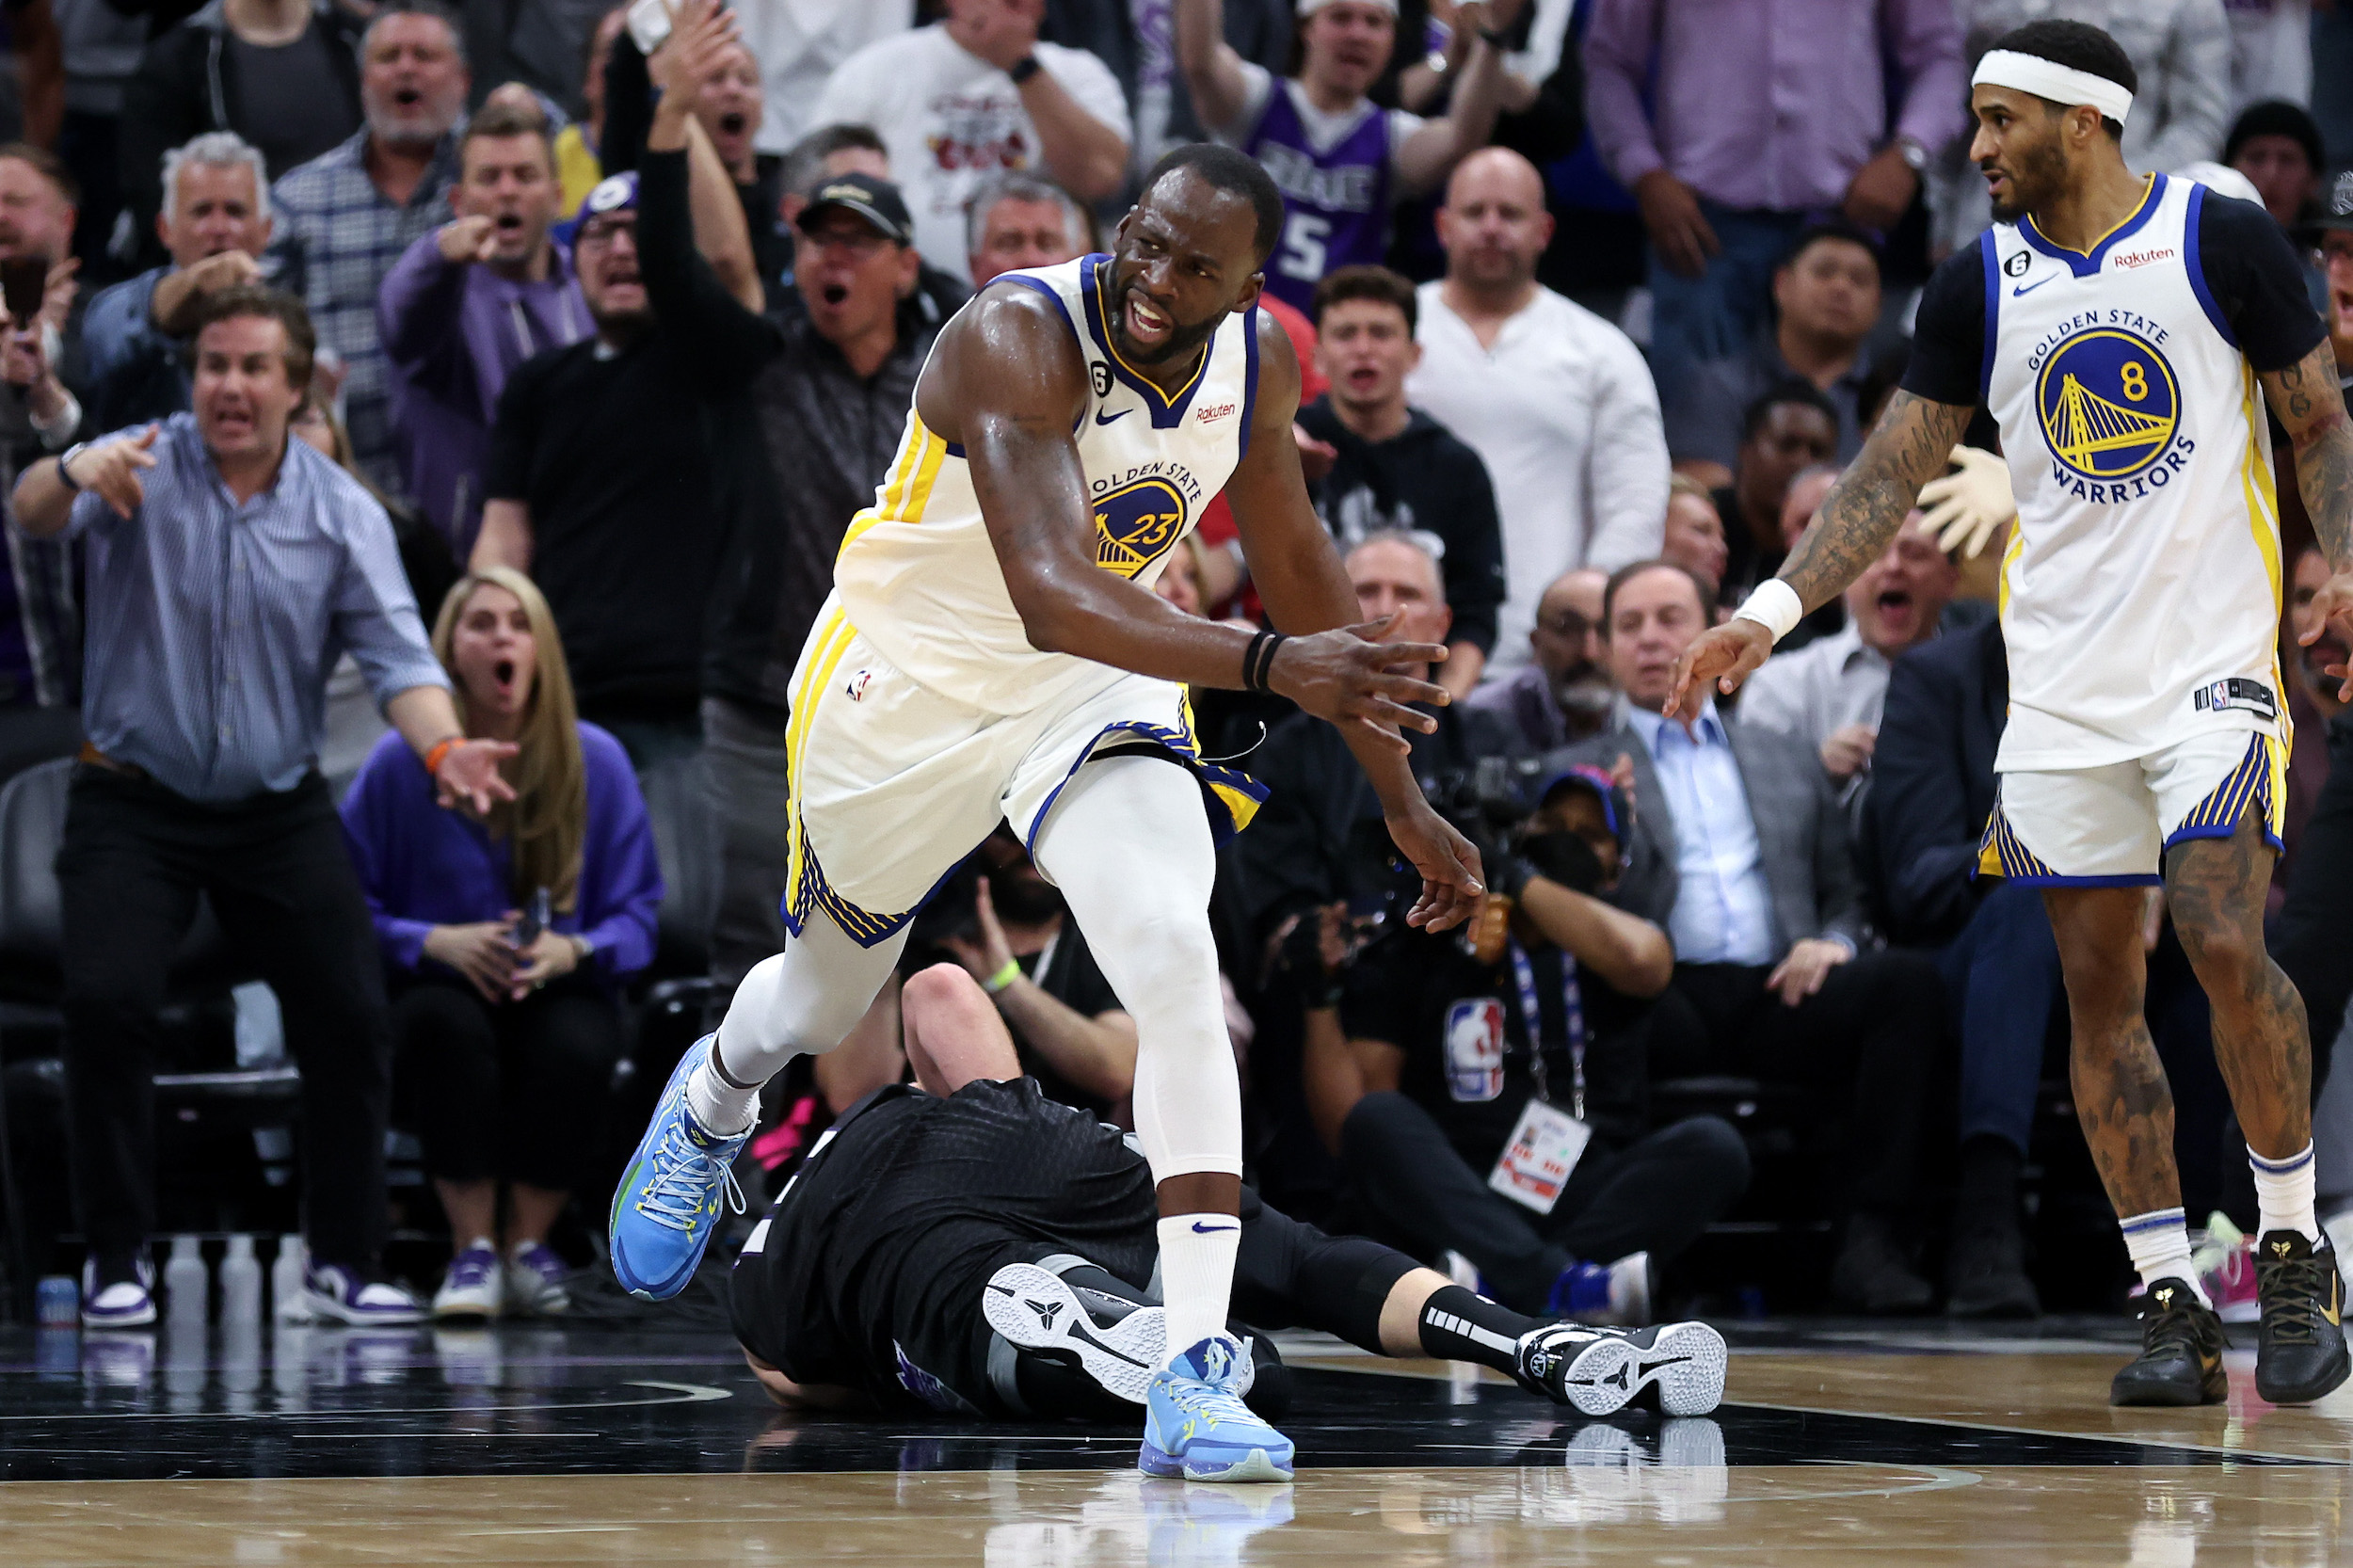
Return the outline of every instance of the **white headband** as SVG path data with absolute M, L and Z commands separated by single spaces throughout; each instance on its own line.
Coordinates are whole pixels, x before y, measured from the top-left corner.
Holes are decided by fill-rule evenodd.
M 1972 78 L 1972 86 L 1990 85 L 2012 88 L 2067 106 L 2081 104 L 2095 107 L 2104 118 L 2123 124 L 2129 114 L 2135 96 L 2119 83 L 2045 58 L 2014 51 L 1995 50 L 1984 55 Z

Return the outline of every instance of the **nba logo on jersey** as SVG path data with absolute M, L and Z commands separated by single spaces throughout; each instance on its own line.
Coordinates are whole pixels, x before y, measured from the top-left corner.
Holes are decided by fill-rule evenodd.
M 1443 1037 L 1449 1092 L 1456 1102 L 1482 1102 L 1495 1100 L 1502 1093 L 1505 1041 L 1502 1002 L 1491 997 L 1458 1000 L 1449 1007 Z
M 2179 438 L 2182 393 L 2173 369 L 2152 337 L 2124 327 L 2100 326 L 2065 334 L 2046 353 L 2036 381 L 2036 409 L 2054 465 L 2054 481 L 2081 500 L 2121 504 L 2172 482 L 2194 444 Z
M 1097 528 L 1097 564 L 1113 574 L 1132 579 L 1166 552 L 1182 534 L 1187 515 L 1186 503 L 1175 484 L 1165 477 L 1149 477 L 1118 487 L 1095 500 L 1093 510 Z

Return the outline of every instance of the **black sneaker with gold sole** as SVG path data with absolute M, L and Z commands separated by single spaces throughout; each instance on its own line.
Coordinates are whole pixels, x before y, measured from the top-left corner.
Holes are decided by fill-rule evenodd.
M 2117 1373 L 2111 1384 L 2110 1403 L 2117 1406 L 2194 1406 L 2226 1401 L 2229 1388 L 2221 1356 L 2228 1341 L 2220 1319 L 2184 1281 L 2168 1278 L 2151 1284 L 2139 1307 L 2145 1340 L 2141 1353 Z
M 2345 1291 L 2331 1245 L 2325 1238 L 2316 1247 L 2296 1230 L 2265 1231 L 2256 1248 L 2257 1282 L 2261 1307 L 2256 1380 L 2257 1394 L 2274 1406 L 2310 1403 L 2342 1385 L 2352 1369 L 2341 1323 Z

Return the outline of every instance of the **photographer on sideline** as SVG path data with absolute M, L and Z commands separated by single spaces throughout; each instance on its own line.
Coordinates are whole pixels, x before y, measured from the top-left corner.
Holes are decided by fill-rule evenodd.
M 1653 1132 L 1648 1126 L 1646 1048 L 1656 999 L 1672 977 L 1673 948 L 1663 929 L 1604 902 L 1622 868 L 1620 827 L 1630 814 L 1623 791 L 1598 769 L 1576 768 L 1553 779 L 1498 856 L 1473 945 L 1401 928 L 1377 940 L 1352 964 L 1338 908 L 1321 911 L 1318 957 L 1328 990 L 1309 1002 L 1303 1061 L 1307 1102 L 1322 1139 L 1339 1159 L 1370 1231 L 1422 1257 L 1457 1250 L 1480 1268 L 1483 1290 L 1518 1311 L 1640 1325 L 1649 1320 L 1651 1268 L 1686 1248 L 1747 1189 L 1750 1160 L 1737 1130 L 1716 1116 L 1695 1116 Z

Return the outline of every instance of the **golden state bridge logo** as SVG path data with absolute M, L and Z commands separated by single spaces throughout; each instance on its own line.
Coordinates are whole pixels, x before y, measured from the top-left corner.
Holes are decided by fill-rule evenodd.
M 1120 576 L 1132 579 L 1172 547 L 1184 529 L 1188 508 L 1175 483 L 1164 477 L 1146 477 L 1119 487 L 1093 500 L 1092 511 L 1097 526 L 1097 565 Z
M 2054 477 L 2080 499 L 2120 503 L 2169 483 L 2186 456 L 2188 442 L 2172 455 L 2180 422 L 2180 391 L 2170 365 L 2151 343 L 2132 331 L 2105 327 L 2086 330 L 2065 340 L 2046 358 L 2037 386 L 2037 408 L 2047 445 L 2059 470 Z

